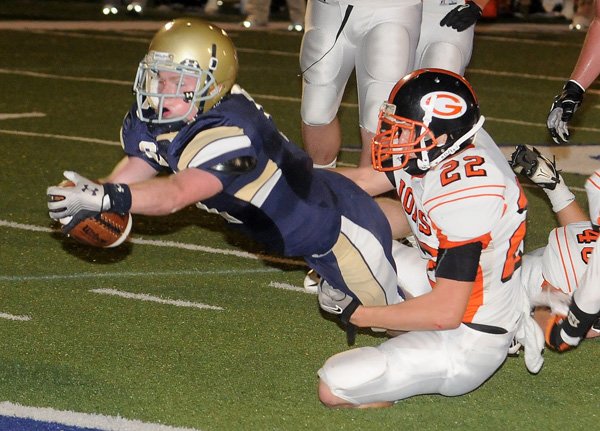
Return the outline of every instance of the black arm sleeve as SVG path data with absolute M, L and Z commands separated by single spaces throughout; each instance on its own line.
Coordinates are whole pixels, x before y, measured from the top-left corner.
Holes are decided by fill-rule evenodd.
M 475 242 L 447 249 L 439 248 L 438 253 L 435 275 L 437 277 L 460 281 L 470 282 L 476 279 L 482 248 L 482 242 Z
M 600 316 L 599 314 L 589 314 L 581 310 L 573 298 L 567 317 L 563 322 L 562 327 L 567 335 L 574 337 L 584 338 L 588 331 Z

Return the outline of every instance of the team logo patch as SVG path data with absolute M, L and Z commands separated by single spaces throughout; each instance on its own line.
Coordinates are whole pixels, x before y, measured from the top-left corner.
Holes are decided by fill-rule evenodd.
M 437 91 L 426 94 L 420 101 L 420 105 L 423 110 L 431 116 L 447 120 L 461 117 L 466 111 L 467 105 L 464 99 L 456 94 L 444 91 Z

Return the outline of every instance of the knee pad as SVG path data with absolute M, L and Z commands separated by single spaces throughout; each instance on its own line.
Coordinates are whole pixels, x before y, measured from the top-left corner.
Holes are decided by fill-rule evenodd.
M 340 40 L 336 43 L 333 36 L 316 27 L 305 33 L 302 44 L 300 59 L 303 81 L 303 91 L 301 107 L 301 119 L 306 124 L 316 126 L 329 124 L 334 118 L 339 108 L 344 92 L 345 87 L 352 69 L 344 64 L 344 49 Z M 331 51 L 327 52 L 332 47 Z
M 424 47 L 419 58 L 416 59 L 416 64 L 418 68 L 439 68 L 449 70 L 463 76 L 466 66 L 467 60 L 463 58 L 463 53 L 456 45 L 446 42 L 435 42 Z
M 360 54 L 361 62 L 368 76 L 374 80 L 379 81 L 388 82 L 394 84 L 401 78 L 407 74 L 413 62 L 413 55 L 415 48 L 408 32 L 403 26 L 398 23 L 392 22 L 385 22 L 375 26 L 366 35 L 363 41 Z M 388 94 L 381 100 L 387 100 Z
M 412 41 L 408 32 L 400 23 L 386 22 L 378 25 L 368 32 L 363 41 L 360 51 L 359 60 L 356 66 L 356 75 L 359 99 L 359 120 L 361 127 L 372 133 L 376 132 L 379 112 L 382 103 L 388 99 L 390 91 L 397 82 L 410 71 L 414 59 L 415 41 Z
M 340 105 L 343 92 L 338 92 L 334 86 L 316 86 L 304 84 L 300 111 L 302 121 L 309 126 L 322 126 L 331 123 L 336 115 Z
M 321 378 L 335 394 L 335 390 L 350 390 L 358 388 L 367 384 L 375 380 L 384 375 L 387 370 L 387 358 L 381 351 L 374 347 L 363 347 L 339 353 L 329 358 L 325 363 L 318 373 Z

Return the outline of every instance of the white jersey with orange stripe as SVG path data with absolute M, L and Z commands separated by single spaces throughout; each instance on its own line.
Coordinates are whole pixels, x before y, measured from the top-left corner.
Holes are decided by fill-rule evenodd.
M 590 217 L 593 223 L 600 226 L 600 169 L 598 169 L 588 178 L 585 184 L 585 189 L 588 197 L 588 201 L 589 211 Z
M 594 231 L 590 222 L 578 222 L 553 229 L 549 234 L 548 243 L 544 251 L 542 262 L 542 278 L 553 286 L 570 295 L 576 290 L 587 267 L 592 252 L 599 235 L 598 232 Z
M 596 313 L 600 307 L 600 292 L 597 288 L 600 283 L 600 266 L 597 261 L 594 267 L 592 256 L 598 253 L 596 250 L 600 233 L 594 230 L 590 222 L 578 222 L 555 228 L 550 232 L 547 246 L 528 253 L 523 257 L 522 273 L 521 277 L 523 286 L 528 292 L 532 305 L 551 305 L 546 303 L 548 299 L 541 294 L 546 283 L 570 296 L 576 293 L 577 304 L 581 309 L 590 314 Z
M 514 174 L 503 155 L 487 132 L 480 129 L 473 144 L 431 169 L 424 176 L 412 176 L 403 170 L 394 171 L 394 180 L 400 199 L 413 233 L 419 244 L 423 257 L 429 260 L 428 273 L 431 284 L 435 287 L 435 272 L 438 249 L 446 249 L 480 241 L 483 246 L 474 287 L 463 320 L 463 322 L 499 326 L 511 331 L 522 310 L 525 293 L 520 284 L 520 267 L 525 231 L 526 199 Z

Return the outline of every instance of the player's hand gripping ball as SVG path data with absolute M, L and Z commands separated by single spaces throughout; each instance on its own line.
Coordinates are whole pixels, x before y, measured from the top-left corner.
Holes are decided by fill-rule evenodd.
M 111 248 L 116 247 L 123 243 L 129 235 L 132 225 L 132 217 L 130 213 L 122 214 L 114 212 L 106 211 L 100 213 L 92 211 L 82 210 L 73 216 L 69 216 L 59 219 L 62 226 L 61 231 L 68 236 L 83 244 L 95 247 L 104 248 Z M 65 180 L 58 185 L 62 187 L 73 187 L 75 183 Z M 54 194 L 53 199 L 60 200 L 60 196 Z

